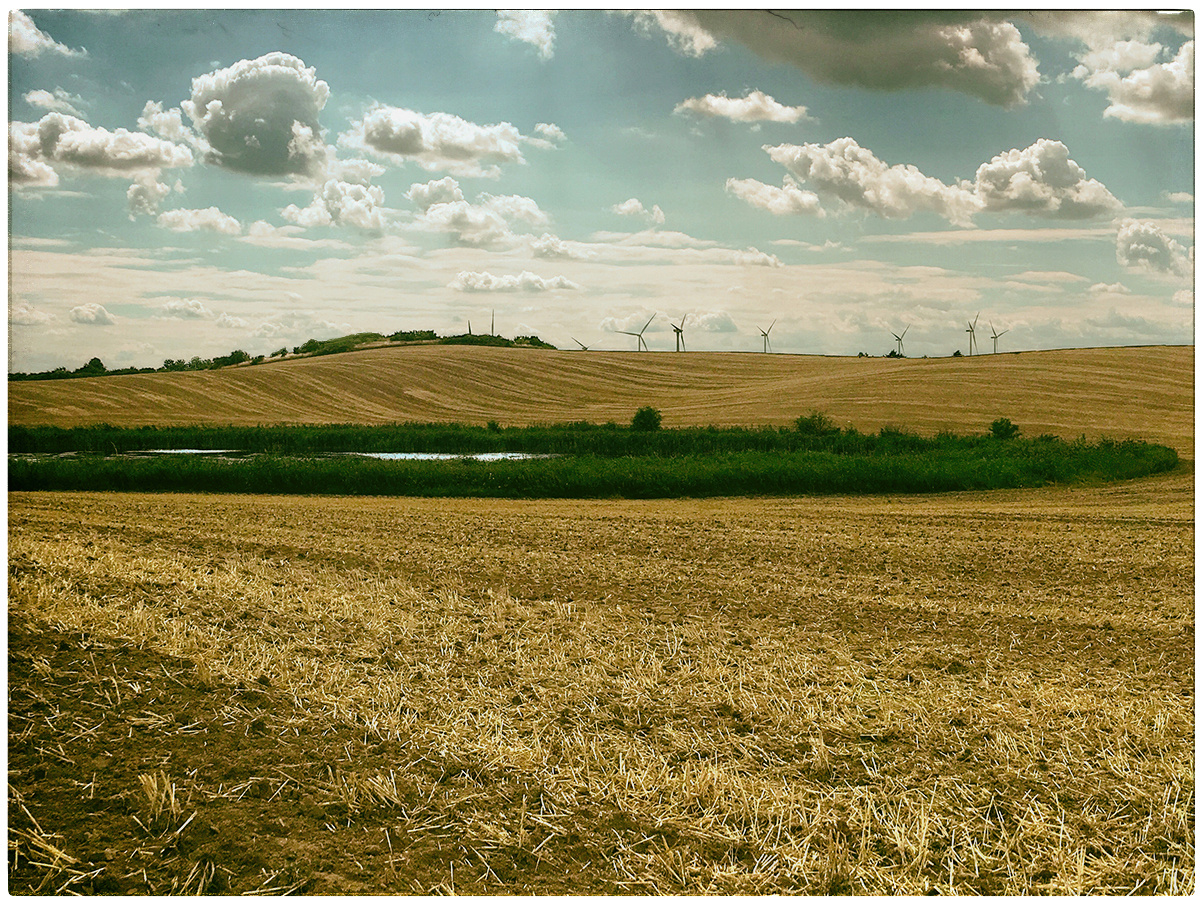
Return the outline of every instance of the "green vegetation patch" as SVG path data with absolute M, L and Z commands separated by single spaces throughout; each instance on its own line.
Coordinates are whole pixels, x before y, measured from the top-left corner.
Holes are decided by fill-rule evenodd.
M 997 489 L 1126 479 L 1169 471 L 1179 463 L 1174 449 L 1139 441 L 1066 441 L 1053 437 L 1023 438 L 1008 419 L 996 420 L 988 435 L 923 437 L 893 427 L 873 435 L 837 427 L 819 414 L 798 420 L 792 428 L 660 428 L 644 407 L 630 426 L 587 424 L 503 428 L 497 425 L 285 426 L 266 428 L 9 428 L 10 453 L 73 454 L 48 457 L 12 457 L 9 461 L 10 490 L 101 490 L 543 498 L 648 498 L 756 495 L 915 493 Z M 365 452 L 483 453 L 500 451 L 557 454 L 554 458 L 514 460 L 391 460 L 319 454 Z M 187 456 L 140 458 L 122 453 L 159 449 L 230 450 L 253 454 L 239 459 Z

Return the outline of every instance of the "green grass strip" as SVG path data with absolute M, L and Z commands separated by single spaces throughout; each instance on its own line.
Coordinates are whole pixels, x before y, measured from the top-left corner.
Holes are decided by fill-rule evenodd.
M 90 455 L 36 459 L 9 459 L 9 490 L 79 490 L 525 498 L 647 498 L 780 495 L 917 493 L 1027 487 L 1120 480 L 1169 471 L 1179 463 L 1175 450 L 1146 442 L 979 441 L 973 447 L 950 443 L 921 450 L 849 454 L 824 451 L 763 452 L 757 451 L 680 456 L 567 456 L 551 459 L 484 462 L 469 460 L 423 461 L 383 460 L 354 457 L 320 458 L 267 454 L 240 460 L 199 457 L 142 458 Z

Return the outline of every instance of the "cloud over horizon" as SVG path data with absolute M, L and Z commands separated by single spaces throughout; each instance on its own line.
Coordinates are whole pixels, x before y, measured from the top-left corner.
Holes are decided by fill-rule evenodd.
M 497 276 L 487 272 L 462 271 L 447 285 L 453 290 L 472 293 L 505 292 L 520 292 L 537 293 L 559 290 L 580 290 L 581 286 L 562 276 L 556 276 L 546 279 L 528 271 L 523 271 L 518 275 L 505 275 Z

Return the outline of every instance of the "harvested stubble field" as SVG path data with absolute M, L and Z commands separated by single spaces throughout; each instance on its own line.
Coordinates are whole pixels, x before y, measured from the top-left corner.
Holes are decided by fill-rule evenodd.
M 1192 893 L 1194 881 L 1194 478 L 1184 472 L 1114 486 L 914 497 L 592 502 L 36 493 L 10 496 L 10 886 L 13 891 L 423 893 Z
M 1052 433 L 1065 437 L 1159 440 L 1165 430 L 1187 442 L 1163 441 L 1191 459 L 1194 349 L 1177 345 L 990 354 L 970 358 L 904 359 L 828 357 L 745 353 L 640 353 L 560 352 L 479 347 L 420 346 L 388 348 L 208 371 L 10 383 L 9 422 L 16 425 L 110 425 L 449 422 L 515 425 L 578 421 L 627 423 L 636 408 L 649 403 L 663 411 L 663 426 L 788 424 L 816 408 L 840 424 L 871 433 L 888 424 L 922 432 L 982 433 L 998 415 L 1018 423 L 1025 435 Z
M 917 497 L 590 502 L 48 493 L 9 495 L 10 888 L 15 892 L 816 893 L 1189 893 L 1194 891 L 1194 480 L 1187 462 L 1178 473 L 1115 485 Z M 558 354 L 463 348 L 388 350 L 216 372 L 10 385 L 12 423 L 503 421 L 625 420 L 637 405 L 654 402 L 668 424 L 779 424 L 815 409 L 861 429 L 980 430 L 1001 414 L 1026 432 L 1158 440 L 1193 458 L 1192 348 L 1158 347 L 936 360 L 843 360 L 691 354 Z

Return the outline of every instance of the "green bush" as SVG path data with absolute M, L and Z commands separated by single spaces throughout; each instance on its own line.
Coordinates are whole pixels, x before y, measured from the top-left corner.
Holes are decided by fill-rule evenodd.
M 1013 423 L 1007 418 L 998 418 L 991 423 L 990 428 L 990 432 L 992 437 L 999 440 L 1011 440 L 1015 438 L 1019 435 L 1019 427 Z
M 650 406 L 643 406 L 638 409 L 634 415 L 631 424 L 632 430 L 643 432 L 660 431 L 662 418 L 660 411 Z

